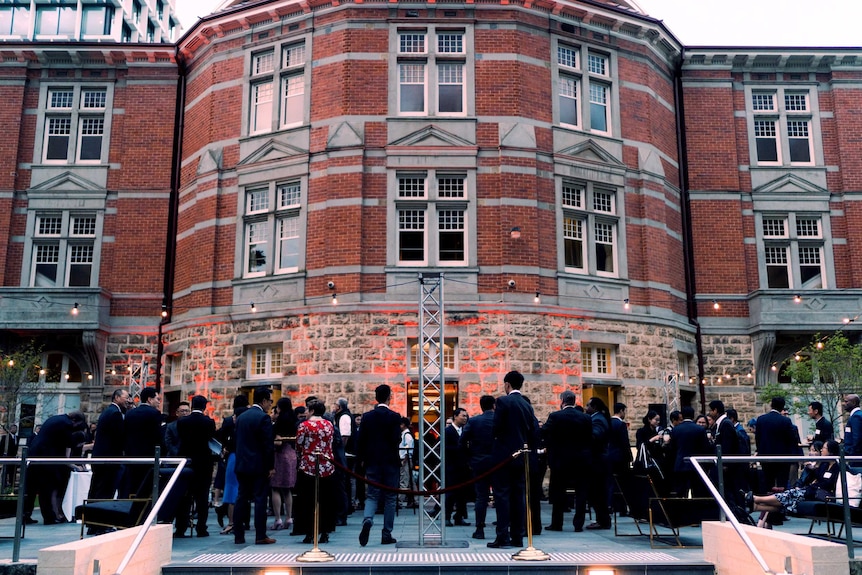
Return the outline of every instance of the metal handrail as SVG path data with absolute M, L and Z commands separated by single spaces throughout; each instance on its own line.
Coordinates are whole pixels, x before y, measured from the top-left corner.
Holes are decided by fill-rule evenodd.
M 19 483 L 19 493 L 16 517 L 12 562 L 17 564 L 20 560 L 20 542 L 22 535 L 24 497 L 22 496 L 26 488 L 26 480 L 27 470 L 30 465 L 57 464 L 76 464 L 111 463 L 160 465 L 161 464 L 176 465 L 164 489 L 158 493 L 158 498 L 153 505 L 141 529 L 117 569 L 114 575 L 121 575 L 123 571 L 128 565 L 155 520 L 169 493 L 174 486 L 187 463 L 187 459 L 179 457 L 160 458 L 157 454 L 154 458 L 138 457 L 78 457 L 74 458 L 58 457 L 27 457 L 27 449 L 25 446 L 19 458 L 0 457 L 0 464 L 18 464 L 21 468 Z M 158 474 L 154 478 L 154 486 L 158 485 Z M 152 495 L 157 495 L 155 490 Z
M 716 500 L 726 517 L 765 573 L 775 575 L 779 573 L 771 570 L 765 560 L 739 522 L 725 500 L 722 492 L 713 483 L 700 463 L 710 463 L 715 464 L 720 472 L 723 462 L 788 462 L 813 461 L 839 461 L 839 476 L 842 484 L 845 526 L 849 559 L 853 559 L 854 555 L 846 480 L 847 460 L 862 462 L 862 456 L 844 456 L 842 446 L 840 455 L 836 456 L 726 456 L 720 454 L 716 456 L 693 456 L 689 458 L 698 473 Z

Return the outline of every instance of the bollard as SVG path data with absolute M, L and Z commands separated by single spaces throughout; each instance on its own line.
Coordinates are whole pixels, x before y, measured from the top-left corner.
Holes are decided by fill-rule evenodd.
M 320 511 L 319 500 L 320 459 L 321 452 L 319 450 L 315 452 L 316 458 L 316 463 L 314 489 L 314 505 L 313 528 L 312 534 L 313 540 L 313 549 L 305 552 L 298 556 L 296 560 L 302 562 L 326 562 L 334 560 L 334 556 L 326 551 L 319 549 L 318 538 L 319 540 L 319 515 Z
M 530 501 L 530 492 L 531 488 L 530 481 L 529 456 L 530 451 L 529 447 L 526 443 L 520 453 L 524 459 L 526 502 L 526 525 L 528 542 L 528 546 L 512 556 L 513 560 L 532 561 L 540 561 L 549 560 L 550 556 L 542 551 L 533 547 L 532 542 L 532 515 Z

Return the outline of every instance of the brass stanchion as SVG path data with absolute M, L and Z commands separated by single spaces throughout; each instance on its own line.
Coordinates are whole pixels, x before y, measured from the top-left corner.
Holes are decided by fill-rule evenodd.
M 530 480 L 529 457 L 529 446 L 525 444 L 521 452 L 524 459 L 526 495 L 526 523 L 528 542 L 528 546 L 520 551 L 512 555 L 512 559 L 526 561 L 540 561 L 549 560 L 550 556 L 542 551 L 533 547 L 532 536 L 532 516 L 530 496 L 531 487 Z
M 305 552 L 298 556 L 296 560 L 302 562 L 326 562 L 334 560 L 334 555 L 320 549 L 318 544 L 319 534 L 319 515 L 320 511 L 319 504 L 320 457 L 321 453 L 318 449 L 315 453 L 316 459 L 314 498 L 313 540 L 313 549 Z

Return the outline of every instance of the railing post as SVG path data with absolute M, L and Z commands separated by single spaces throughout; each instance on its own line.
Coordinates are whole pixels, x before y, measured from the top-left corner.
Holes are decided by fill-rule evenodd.
M 853 560 L 855 555 L 854 550 L 854 545 L 852 533 L 851 516 L 849 505 L 847 481 L 846 475 L 847 467 L 844 450 L 844 445 L 842 442 L 839 446 L 839 478 L 841 482 L 842 492 L 842 502 L 845 528 L 846 545 L 848 552 L 849 559 Z
M 152 504 L 153 506 L 158 499 L 159 495 L 160 473 L 160 446 L 155 446 L 154 460 L 152 493 L 151 498 Z M 157 522 L 157 518 L 154 521 L 155 524 Z
M 19 496 L 17 500 L 16 517 L 16 522 L 14 536 L 12 563 L 18 563 L 20 559 L 20 548 L 22 533 L 23 519 L 24 501 L 26 497 L 27 461 L 27 455 L 28 447 L 24 446 L 22 450 L 20 468 L 19 491 Z
M 724 478 L 722 454 L 722 449 L 720 444 L 716 445 L 717 468 L 718 490 L 722 499 L 726 500 L 724 486 Z M 720 521 L 725 523 L 726 519 L 725 511 L 721 508 L 720 515 Z

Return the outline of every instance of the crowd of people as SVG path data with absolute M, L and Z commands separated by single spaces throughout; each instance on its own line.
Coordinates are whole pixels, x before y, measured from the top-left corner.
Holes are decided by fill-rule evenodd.
M 90 448 L 94 457 L 154 457 L 157 446 L 163 456 L 186 457 L 190 469 L 187 485 L 175 508 L 175 538 L 208 536 L 209 509 L 213 508 L 222 533 L 242 545 L 247 531 L 254 531 L 254 544 L 273 544 L 275 532 L 288 529 L 307 543 L 328 543 L 329 537 L 357 507 L 363 507 L 359 543 L 367 546 L 378 510 L 383 512 L 380 544 L 392 544 L 396 507 L 415 505 L 417 444 L 410 421 L 390 408 L 392 390 L 385 384 L 375 388 L 376 407 L 358 416 L 351 413 L 346 399 L 340 397 L 331 412 L 322 400 L 312 396 L 296 408 L 289 397 L 281 397 L 274 406 L 270 388 L 256 388 L 252 400 L 240 393 L 218 429 L 207 413 L 208 399 L 200 394 L 178 404 L 175 420 L 166 424 L 156 388 L 143 389 L 137 407 L 125 389 L 117 389 L 96 422 L 89 426 L 79 410 L 47 418 L 29 444 L 30 456 L 69 456 Z M 706 414 L 696 414 L 692 406 L 664 415 L 648 409 L 635 433 L 633 451 L 626 404 L 616 402 L 611 409 L 597 396 L 578 406 L 574 392 L 562 391 L 559 407 L 540 423 L 523 391 L 524 376 L 514 370 L 504 376 L 505 395 L 480 397 L 481 414 L 470 417 L 465 409 L 457 406 L 439 440 L 445 453 L 446 505 L 433 511 L 448 527 L 471 526 L 468 503 L 473 501 L 474 539 L 484 539 L 491 499 L 497 514 L 490 548 L 522 547 L 528 516 L 532 516 L 532 533 L 565 530 L 565 514 L 571 511 L 574 531 L 610 529 L 613 512 L 626 513 L 624 501 L 615 496 L 633 473 L 649 474 L 662 494 L 701 497 L 710 494 L 689 458 L 702 454 L 795 456 L 803 454 L 798 429 L 787 416 L 783 397 L 772 398 L 770 411 L 747 423 L 755 444 L 734 410 L 715 399 Z M 725 463 L 723 471 L 726 497 L 742 509 L 761 512 L 761 524 L 767 526 L 785 512 L 794 512 L 799 501 L 833 497 L 838 474 L 835 461 L 794 464 L 764 460 L 759 466 L 746 463 Z M 61 504 L 70 466 L 52 465 L 28 476 L 25 499 L 25 523 L 36 523 L 32 515 L 37 494 L 44 524 L 66 523 Z M 146 465 L 94 464 L 89 499 L 107 499 L 132 496 L 153 480 Z M 823 414 L 823 405 L 814 400 L 807 407 L 815 429 L 807 438 L 811 455 L 836 456 L 840 451 L 831 422 Z M 862 412 L 858 395 L 846 395 L 843 404 L 848 416 L 843 436 L 846 455 L 862 455 Z M 13 425 L 0 442 L 4 455 L 14 453 L 18 445 L 17 429 Z M 551 522 L 543 526 L 540 504 L 547 470 Z M 528 458 L 531 492 L 527 498 L 524 458 Z M 587 507 L 592 508 L 594 521 L 586 525 Z M 89 534 L 105 532 L 105 527 L 90 527 Z M 3 482 L 14 482 L 14 468 L 10 479 L 4 471 Z M 426 482 L 423 488 L 434 489 L 442 486 Z

